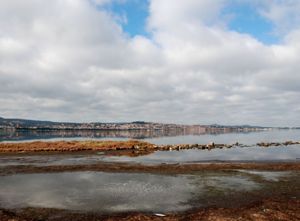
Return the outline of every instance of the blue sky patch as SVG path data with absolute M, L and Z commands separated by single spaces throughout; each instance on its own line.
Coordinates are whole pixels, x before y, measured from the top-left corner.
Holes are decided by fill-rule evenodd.
M 222 13 L 224 16 L 228 15 L 233 17 L 229 20 L 228 25 L 229 29 L 241 33 L 245 33 L 249 34 L 265 44 L 274 44 L 279 42 L 279 37 L 273 33 L 274 28 L 274 24 L 259 14 L 258 10 L 253 6 L 248 4 L 244 4 L 240 3 L 241 4 L 231 4 L 224 8 Z
M 146 23 L 148 15 L 148 0 L 126 0 L 124 1 L 116 1 L 110 5 L 108 6 L 111 11 L 116 14 L 122 19 L 122 17 L 127 19 L 126 20 L 126 21 L 121 22 L 121 24 L 123 28 L 123 30 L 131 36 L 140 35 L 148 36 L 148 34 L 146 30 Z
M 230 17 L 227 25 L 230 30 L 236 31 L 240 33 L 244 33 L 249 34 L 263 43 L 268 45 L 273 44 L 279 43 L 280 38 L 273 33 L 274 28 L 274 24 L 273 24 L 265 18 L 259 14 L 258 9 L 251 4 L 247 3 L 239 2 L 232 2 L 222 9 L 221 16 Z M 141 35 L 149 37 L 149 34 L 146 30 L 147 17 L 149 16 L 149 0 L 115 0 L 112 4 L 106 5 L 107 9 L 111 11 L 119 17 L 121 21 L 119 22 L 122 26 L 124 31 L 132 37 L 136 35 Z

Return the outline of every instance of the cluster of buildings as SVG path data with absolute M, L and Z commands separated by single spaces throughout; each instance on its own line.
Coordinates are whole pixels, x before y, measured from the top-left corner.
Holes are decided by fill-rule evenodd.
M 266 129 L 261 127 L 241 126 L 232 126 L 210 125 L 188 125 L 174 124 L 154 123 L 150 122 L 138 121 L 127 123 L 70 123 L 60 122 L 40 121 L 17 119 L 8 119 L 0 118 L 0 129 L 27 130 L 120 130 L 124 131 L 129 130 L 160 131 L 171 131 L 180 132 L 183 134 L 193 134 L 216 133 L 226 133 L 240 131 L 255 131 L 259 130 Z

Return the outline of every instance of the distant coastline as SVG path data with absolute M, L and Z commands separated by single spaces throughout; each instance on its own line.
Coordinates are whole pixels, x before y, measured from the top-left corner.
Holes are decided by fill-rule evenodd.
M 245 132 L 278 129 L 292 129 L 287 127 L 264 127 L 260 126 L 240 125 L 235 125 L 231 126 L 214 124 L 212 125 L 189 125 L 177 124 L 155 123 L 151 122 L 137 121 L 125 123 L 103 123 L 99 122 L 83 123 L 54 122 L 48 121 L 42 121 L 22 119 L 12 119 L 0 118 L 0 129 L 15 130 L 19 131 L 30 130 L 46 131 L 67 130 L 89 130 L 93 131 L 102 130 L 115 130 L 132 131 L 136 130 L 161 131 L 178 131 L 190 133 L 203 133 L 234 132 L 241 131 Z M 298 128 L 292 128 L 295 129 L 300 129 Z

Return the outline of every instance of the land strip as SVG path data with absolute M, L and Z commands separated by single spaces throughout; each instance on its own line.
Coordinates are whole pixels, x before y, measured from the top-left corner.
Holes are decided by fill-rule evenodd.
M 191 149 L 202 149 L 200 150 L 209 149 L 219 148 L 246 147 L 251 147 L 256 145 L 261 147 L 280 146 L 284 146 L 295 145 L 300 144 L 300 141 L 273 142 L 269 143 L 266 142 L 258 143 L 254 145 L 245 145 L 237 143 L 233 144 L 216 144 L 212 142 L 208 144 L 191 144 L 161 145 L 157 145 L 146 142 L 135 140 L 130 140 L 128 141 L 58 141 L 50 142 L 38 141 L 34 142 L 12 143 L 0 143 L 0 153 L 21 153 L 44 152 L 68 152 L 91 151 L 106 151 L 131 150 L 137 153 L 145 154 L 145 152 L 160 151 L 178 150 Z
M 107 163 L 103 162 L 103 163 L 92 164 L 88 165 L 64 165 L 42 166 L 25 165 L 11 166 L 0 167 L 0 176 L 21 173 L 39 173 L 62 172 L 89 171 L 116 172 L 121 172 L 134 173 L 138 172 L 145 173 L 176 174 L 183 173 L 195 173 L 201 171 L 211 171 L 234 170 L 238 170 L 242 169 L 251 170 L 279 171 L 300 171 L 300 162 L 290 163 L 264 163 L 211 163 L 187 164 L 167 164 L 149 165 L 130 163 Z

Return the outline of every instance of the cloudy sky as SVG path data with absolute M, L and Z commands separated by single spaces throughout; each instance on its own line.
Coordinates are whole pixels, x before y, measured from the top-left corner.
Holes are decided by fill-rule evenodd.
M 61 121 L 71 121 L 86 122 L 92 121 L 111 122 L 142 120 L 146 121 L 197 124 L 245 124 L 275 126 L 300 126 L 300 0 L 126 0 L 53 0 L 49 1 L 33 0 L 0 0 L 0 116 Z

